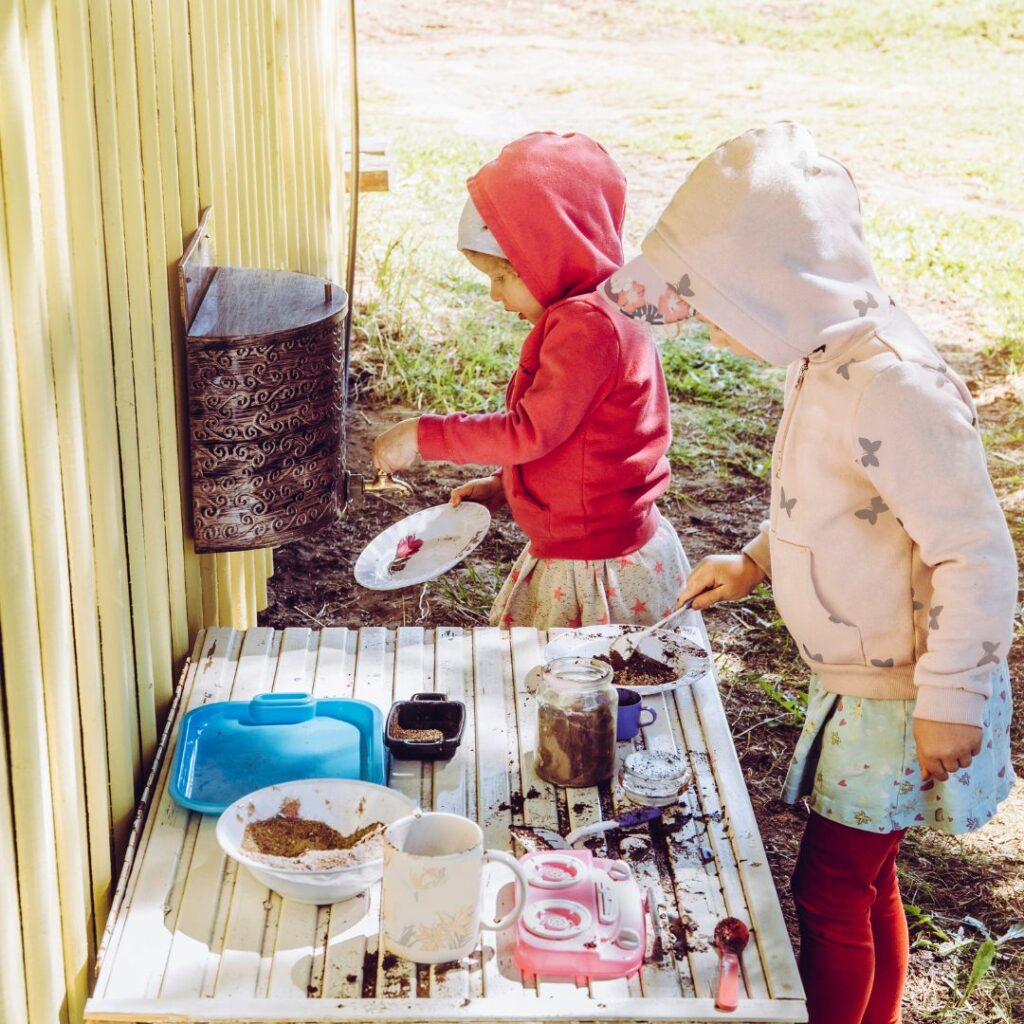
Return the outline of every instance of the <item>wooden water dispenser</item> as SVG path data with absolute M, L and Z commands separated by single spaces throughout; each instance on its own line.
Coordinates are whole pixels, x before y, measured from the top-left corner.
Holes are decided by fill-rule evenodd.
M 247 550 L 277 545 L 314 532 L 338 518 L 342 489 L 341 447 L 344 406 L 343 330 L 348 298 L 342 289 L 324 279 L 287 271 L 214 265 L 208 228 L 210 211 L 208 207 L 178 266 L 181 304 L 185 324 L 194 544 L 199 553 Z

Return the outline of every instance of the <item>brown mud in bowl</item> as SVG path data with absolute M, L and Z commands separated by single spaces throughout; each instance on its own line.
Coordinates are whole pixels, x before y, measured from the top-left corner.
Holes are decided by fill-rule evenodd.
M 638 651 L 634 651 L 630 657 L 624 658 L 615 650 L 608 655 L 596 655 L 594 659 L 610 665 L 613 671 L 613 685 L 631 688 L 640 688 L 669 683 L 678 678 L 676 671 L 665 663 L 656 660 Z
M 395 739 L 407 740 L 421 742 L 441 742 L 444 737 L 442 730 L 434 728 L 405 728 L 396 721 L 393 721 L 388 734 Z
M 347 835 L 343 835 L 322 821 L 291 817 L 276 817 L 251 822 L 245 827 L 241 847 L 245 852 L 288 858 L 297 858 L 312 851 L 324 851 L 347 850 L 378 834 L 382 834 L 386 826 L 380 822 L 370 823 Z

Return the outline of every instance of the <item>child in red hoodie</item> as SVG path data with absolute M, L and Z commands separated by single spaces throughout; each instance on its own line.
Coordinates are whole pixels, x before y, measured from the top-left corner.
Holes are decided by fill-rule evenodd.
M 671 439 L 667 391 L 653 338 L 645 327 L 618 316 L 594 289 L 622 263 L 621 230 L 625 207 L 625 176 L 604 149 L 586 135 L 537 132 L 513 142 L 467 182 L 469 198 L 460 223 L 459 249 L 491 280 L 491 299 L 533 324 L 506 392 L 505 413 L 429 415 L 402 421 L 375 439 L 373 458 L 377 467 L 390 473 L 409 467 L 419 453 L 425 460 L 501 465 L 494 473 L 453 489 L 451 501 L 476 500 L 494 510 L 505 502 L 530 541 L 514 565 L 490 613 L 492 625 L 545 628 L 615 622 L 650 624 L 670 611 L 689 567 L 675 531 L 654 505 L 667 486 L 670 472 L 666 454 Z

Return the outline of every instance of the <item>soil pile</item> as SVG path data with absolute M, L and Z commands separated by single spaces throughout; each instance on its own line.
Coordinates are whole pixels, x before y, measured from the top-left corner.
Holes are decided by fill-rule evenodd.
M 613 685 L 630 688 L 640 688 L 672 682 L 677 678 L 676 672 L 669 666 L 637 651 L 626 659 L 615 650 L 608 655 L 598 655 L 594 659 L 610 665 L 613 671 Z
M 350 867 L 380 858 L 383 853 L 383 833 L 386 826 L 380 822 L 374 822 L 361 827 L 349 834 L 342 834 L 321 820 L 294 817 L 276 817 L 251 822 L 245 827 L 240 848 L 252 857 L 270 866 L 316 870 Z

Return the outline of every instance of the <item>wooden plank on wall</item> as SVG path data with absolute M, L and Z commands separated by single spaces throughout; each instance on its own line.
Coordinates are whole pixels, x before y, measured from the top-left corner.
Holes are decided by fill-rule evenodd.
M 126 249 L 118 116 L 119 94 L 115 77 L 115 54 L 109 0 L 97 0 L 91 12 L 90 25 L 93 80 L 102 211 L 103 249 L 108 289 L 117 425 L 128 561 L 124 569 L 129 580 L 135 660 L 135 682 L 131 695 L 139 746 L 138 763 L 149 762 L 156 747 L 156 720 L 152 684 L 162 649 L 169 664 L 169 637 L 166 646 L 152 638 L 150 627 L 148 552 L 143 519 L 140 444 L 134 412 L 133 359 L 131 339 L 132 325 L 129 307 L 128 258 Z
M 68 572 L 66 581 L 58 572 L 58 586 L 69 586 L 70 606 L 63 600 L 73 639 L 74 672 L 54 690 L 72 746 L 61 751 L 81 793 L 82 835 L 74 837 L 82 844 L 75 856 L 88 916 L 86 921 L 89 958 L 93 955 L 111 897 L 111 825 L 94 546 L 86 449 L 77 307 L 74 301 L 64 155 L 61 139 L 60 62 L 52 9 L 38 11 L 28 24 L 37 158 L 36 167 L 43 263 L 44 304 L 42 326 L 49 343 L 49 366 L 55 410 Z M 50 542 L 46 540 L 44 558 L 53 557 Z M 43 620 L 42 629 L 49 633 L 50 622 Z
M 87 991 L 91 909 L 86 907 L 88 860 L 84 790 L 78 755 L 80 738 L 64 497 L 46 289 L 48 264 L 38 181 L 41 172 L 50 170 L 45 158 L 39 163 L 39 119 L 45 116 L 45 70 L 39 66 L 47 43 L 3 53 L 0 137 L 19 140 L 20 145 L 6 146 L 1 166 L 8 241 L 17 258 L 8 262 L 16 369 L 24 447 L 26 488 L 12 493 L 32 496 L 28 504 L 29 543 L 37 619 L 33 633 L 38 650 L 46 739 L 32 754 L 46 763 L 52 800 L 64 975 L 63 995 L 69 1013 L 81 1013 Z M 16 11 L 11 24 L 3 26 L 5 37 L 19 43 L 46 29 L 37 15 L 35 23 L 19 23 Z M 28 852 L 27 865 L 38 855 L 46 857 L 51 851 L 45 847 Z M 12 664 L 4 674 L 21 676 L 20 666 Z
M 6 910 L 0 917 L 0 1018 L 7 1024 L 29 1024 L 25 971 L 25 950 L 22 940 L 22 917 L 19 901 L 17 871 L 8 869 L 0 872 L 0 903 Z M 0 701 L 0 864 L 16 866 L 14 816 L 7 739 L 8 727 L 7 718 Z M 0 691 L 6 688 L 2 662 L 0 662 Z
M 267 186 L 263 206 L 268 228 L 269 260 L 268 266 L 288 269 L 287 242 L 289 223 L 285 210 L 285 196 L 282 183 L 285 154 L 280 143 L 280 126 L 281 116 L 278 92 L 279 72 L 279 58 L 277 38 L 277 4 L 266 3 L 262 8 L 259 29 L 261 66 L 264 70 L 261 80 L 265 113 L 263 124 L 265 154 L 267 173 Z
M 58 1020 L 64 981 L 50 775 L 46 753 L 45 720 L 42 692 L 42 664 L 32 559 L 31 526 L 26 502 L 0 501 L 0 561 L 6 567 L 7 583 L 0 590 L 0 626 L 8 749 L 11 767 L 11 831 L 3 833 L 23 863 L 33 865 L 34 870 L 6 874 L 17 887 L 16 903 L 4 905 L 20 907 L 22 929 L 36 938 L 33 955 L 13 965 L 23 964 L 28 1016 L 43 1021 Z M 0 216 L 0 488 L 5 495 L 26 494 L 25 442 L 21 421 L 9 246 L 6 218 Z M 0 105 L 0 130 L 6 139 L 18 123 L 12 119 L 25 99 L 7 76 L 19 70 L 15 54 L 8 48 L 18 37 L 11 24 L 0 20 L 0 83 L 6 102 Z M 4 1001 L 16 1013 L 18 989 L 14 988 Z M 6 207 L 8 194 L 0 177 L 0 197 Z M 22 685 L 8 689 L 7 681 L 17 677 Z M 0 18 L 8 18 L 11 12 L 0 9 Z
M 133 31 L 137 72 L 136 86 L 139 108 L 139 134 L 145 222 L 144 254 L 150 287 L 148 302 L 152 335 L 142 345 L 152 362 L 154 401 L 155 446 L 152 453 L 160 479 L 162 542 L 166 567 L 170 651 L 173 671 L 181 664 L 188 647 L 178 450 L 177 412 L 174 386 L 175 376 L 171 329 L 178 303 L 169 298 L 174 263 L 179 251 L 177 236 L 179 216 L 176 208 L 171 218 L 163 198 L 177 200 L 177 162 L 169 159 L 166 167 L 161 163 L 160 136 L 162 119 L 173 129 L 173 98 L 167 95 L 168 109 L 161 110 L 158 102 L 152 16 L 149 0 L 138 0 L 134 5 Z M 170 702 L 175 673 L 156 692 L 158 723 L 161 727 Z M 172 233 L 172 244 L 168 246 L 168 225 Z M 172 177 L 165 181 L 165 171 Z
M 172 626 L 176 597 L 170 581 L 165 516 L 166 501 L 161 450 L 160 406 L 154 333 L 163 329 L 156 321 L 152 298 L 164 291 L 162 271 L 154 282 L 147 232 L 158 226 L 149 219 L 146 176 L 148 168 L 144 148 L 148 150 L 147 131 L 143 130 L 140 147 L 140 115 L 149 105 L 139 86 L 146 83 L 146 74 L 140 74 L 136 56 L 134 14 L 130 0 L 111 0 L 114 75 L 117 93 L 117 142 L 120 165 L 120 196 L 126 260 L 131 364 L 118 369 L 128 377 L 140 457 L 142 519 L 146 545 L 146 596 L 149 609 L 149 639 L 153 654 L 151 697 L 153 704 L 154 727 L 146 745 L 146 760 L 152 759 L 158 723 L 172 692 L 175 636 Z
M 197 210 L 215 206 L 214 181 L 215 156 L 213 139 L 214 127 L 214 80 L 209 64 L 210 43 L 207 38 L 207 26 L 202 5 L 196 0 L 189 0 L 189 30 L 190 60 L 193 69 L 192 92 L 195 115 L 194 129 L 196 156 L 196 175 L 198 194 Z M 200 555 L 204 602 L 204 620 L 207 625 L 216 624 L 226 625 L 232 622 L 227 579 L 227 555 Z M 217 235 L 216 208 L 209 215 L 208 225 L 215 252 Z
M 203 625 L 202 576 L 199 559 L 191 540 L 190 470 L 187 393 L 184 353 L 184 325 L 180 309 L 176 264 L 185 241 L 196 226 L 198 214 L 194 134 L 190 122 L 178 114 L 179 103 L 189 116 L 192 110 L 191 95 L 176 88 L 176 68 L 187 74 L 190 70 L 187 36 L 183 37 L 185 6 L 149 1 L 153 34 L 152 59 L 155 77 L 163 223 L 163 259 L 167 285 L 168 334 L 165 367 L 169 363 L 171 379 L 164 381 L 161 390 L 165 423 L 170 424 L 164 436 L 167 464 L 164 472 L 169 494 L 177 497 L 177 506 L 167 505 L 169 558 L 173 571 L 179 558 L 183 611 L 177 622 L 189 638 Z
M 141 770 L 134 690 L 134 654 L 124 526 L 125 513 L 119 460 L 110 456 L 118 445 L 106 273 L 102 244 L 103 233 L 89 32 L 84 8 L 73 0 L 58 0 L 55 10 L 61 29 L 58 39 L 60 46 L 61 126 L 67 149 L 74 159 L 65 162 L 64 182 L 68 197 L 68 230 L 71 249 L 72 305 L 75 312 L 91 515 L 96 609 L 99 620 L 103 718 L 106 730 L 106 770 L 115 861 L 123 856 L 141 782 Z

